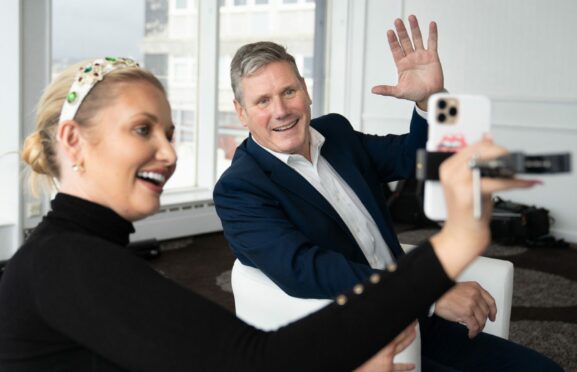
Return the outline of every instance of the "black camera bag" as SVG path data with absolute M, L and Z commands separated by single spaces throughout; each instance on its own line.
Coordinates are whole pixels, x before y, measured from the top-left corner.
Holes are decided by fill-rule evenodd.
M 504 200 L 498 197 L 494 198 L 494 207 L 491 219 L 491 229 L 493 241 L 499 243 L 507 245 L 522 244 L 542 238 L 549 235 L 550 223 L 549 211 L 546 209 L 522 204 Z

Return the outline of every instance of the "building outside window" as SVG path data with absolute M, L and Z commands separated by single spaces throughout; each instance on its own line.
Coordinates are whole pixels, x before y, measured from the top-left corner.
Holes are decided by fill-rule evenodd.
M 284 0 L 261 1 L 255 0 L 254 5 L 268 3 L 269 7 L 247 7 L 245 12 L 234 11 L 227 7 L 220 7 L 220 55 L 219 65 L 221 69 L 219 73 L 218 126 L 217 173 L 217 177 L 230 165 L 235 148 L 247 137 L 248 132 L 239 121 L 234 110 L 233 101 L 234 96 L 231 89 L 230 80 L 230 62 L 234 54 L 239 47 L 247 43 L 264 40 L 270 40 L 285 46 L 291 54 L 295 57 L 299 70 L 305 79 L 309 93 L 315 103 L 313 95 L 314 79 L 312 71 L 315 52 L 314 48 L 315 18 L 316 5 L 314 1 L 297 3 Z M 288 2 L 296 4 L 289 6 L 285 6 Z M 226 67 L 226 71 L 221 70 Z
M 165 87 L 172 108 L 175 127 L 175 146 L 178 156 L 178 166 L 176 172 L 164 189 L 168 193 L 197 188 L 199 184 L 208 185 L 217 180 L 199 181 L 198 170 L 202 155 L 198 153 L 199 143 L 207 144 L 199 137 L 197 95 L 204 90 L 198 87 L 200 73 L 198 47 L 203 35 L 199 35 L 199 8 L 201 0 L 100 0 L 98 7 L 91 7 L 90 12 L 86 12 L 86 3 L 73 0 L 52 0 L 52 76 L 70 64 L 86 59 L 109 55 L 132 57 L 154 73 Z M 286 46 L 293 55 L 312 95 L 314 86 L 313 65 L 315 55 L 314 44 L 316 3 L 300 0 L 286 7 L 287 0 L 219 0 L 218 79 L 208 84 L 217 84 L 217 107 L 202 107 L 203 111 L 214 109 L 217 114 L 217 123 L 201 123 L 213 127 L 218 135 L 211 148 L 216 154 L 214 177 L 218 177 L 230 164 L 235 148 L 247 135 L 246 129 L 239 123 L 234 110 L 229 74 L 229 64 L 236 50 L 242 45 L 259 40 L 272 40 Z M 86 32 L 71 32 L 71 30 L 83 30 Z
M 85 3 L 72 0 L 53 0 L 53 37 L 52 41 L 53 49 L 52 71 L 53 76 L 70 64 L 86 59 L 111 55 L 133 57 L 156 75 L 165 87 L 174 113 L 173 121 L 176 127 L 175 146 L 178 156 L 178 166 L 175 174 L 164 188 L 168 191 L 196 187 L 196 127 L 194 114 L 196 110 L 196 72 L 192 61 L 196 59 L 197 36 L 194 32 L 198 19 L 195 2 L 191 0 L 101 0 L 98 7 L 92 7 L 90 12 L 86 12 Z M 71 29 L 86 30 L 97 30 L 97 32 L 70 32 Z

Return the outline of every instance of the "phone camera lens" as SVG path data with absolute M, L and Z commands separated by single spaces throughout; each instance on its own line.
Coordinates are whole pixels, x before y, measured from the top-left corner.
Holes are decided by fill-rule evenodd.
M 455 107 L 451 107 L 449 110 L 449 115 L 452 116 L 456 116 L 458 112 L 457 108 Z
M 437 105 L 439 109 L 445 109 L 447 105 L 447 102 L 444 100 L 442 99 L 438 101 Z
M 442 123 L 446 121 L 446 115 L 442 113 L 440 114 L 439 114 L 437 118 L 438 120 L 438 122 Z

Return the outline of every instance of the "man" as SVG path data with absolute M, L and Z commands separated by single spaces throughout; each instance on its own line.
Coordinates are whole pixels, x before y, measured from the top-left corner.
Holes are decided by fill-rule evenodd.
M 310 120 L 310 100 L 304 80 L 299 73 L 293 57 L 277 44 L 266 42 L 245 45 L 238 50 L 231 64 L 231 80 L 235 96 L 234 105 L 241 123 L 249 129 L 250 135 L 237 149 L 231 166 L 222 176 L 214 189 L 214 200 L 228 242 L 241 262 L 260 269 L 291 296 L 309 298 L 332 298 L 365 279 L 372 273 L 393 264 L 403 254 L 392 227 L 392 223 L 381 189 L 383 183 L 413 176 L 415 166 L 415 151 L 425 145 L 427 134 L 426 113 L 428 96 L 443 89 L 443 74 L 437 51 L 437 31 L 435 23 L 430 24 L 428 46 L 424 47 L 417 19 L 410 16 L 412 42 L 401 19 L 395 21 L 396 33 L 390 30 L 387 35 L 399 77 L 398 86 L 375 86 L 372 93 L 416 101 L 408 135 L 371 136 L 356 132 L 343 116 L 332 114 Z M 435 304 L 434 317 L 421 320 L 423 367 L 434 370 L 484 368 L 492 370 L 506 366 L 524 370 L 549 368 L 551 362 L 532 351 L 490 335 L 479 334 L 488 318 L 494 319 L 496 308 L 493 298 L 475 282 L 458 284 Z

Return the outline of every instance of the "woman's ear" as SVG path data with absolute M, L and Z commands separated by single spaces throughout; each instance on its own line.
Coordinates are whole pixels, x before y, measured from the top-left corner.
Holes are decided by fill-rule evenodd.
M 82 143 L 83 143 L 79 124 L 73 120 L 65 120 L 59 124 L 57 131 L 57 140 L 62 150 L 63 155 L 69 160 L 71 164 L 83 164 Z

